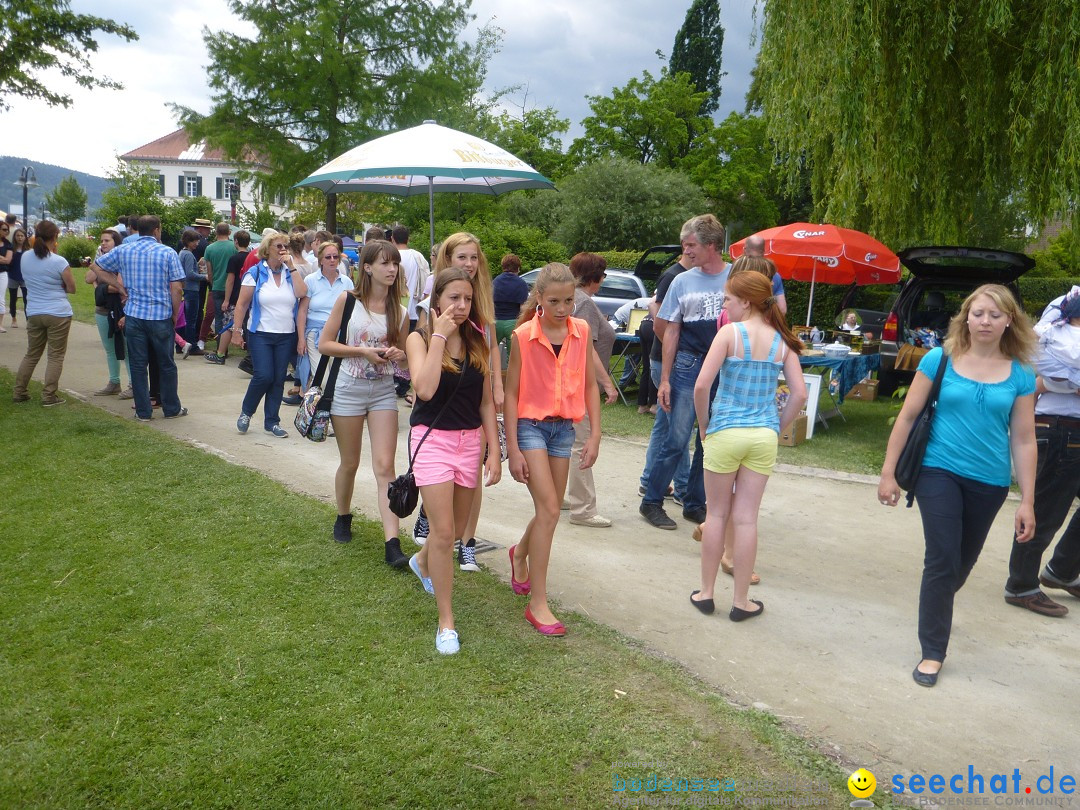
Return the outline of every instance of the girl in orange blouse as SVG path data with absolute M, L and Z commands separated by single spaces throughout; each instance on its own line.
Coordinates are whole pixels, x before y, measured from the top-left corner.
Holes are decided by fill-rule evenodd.
M 505 390 L 505 423 L 510 473 L 515 480 L 527 485 L 534 502 L 535 513 L 518 544 L 510 548 L 511 584 L 515 594 L 533 594 L 524 616 L 541 634 L 558 637 L 566 634 L 565 626 L 555 618 L 547 604 L 546 578 L 551 546 L 568 477 L 574 434 L 573 423 L 581 420 L 587 411 L 593 430 L 581 455 L 581 467 L 586 470 L 596 462 L 600 440 L 600 401 L 592 357 L 594 351 L 587 323 L 573 317 L 576 282 L 566 265 L 553 263 L 543 267 L 513 333 Z

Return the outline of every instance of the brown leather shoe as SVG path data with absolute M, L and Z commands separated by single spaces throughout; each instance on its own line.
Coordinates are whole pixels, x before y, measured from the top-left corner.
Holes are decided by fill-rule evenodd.
M 1005 601 L 1011 605 L 1024 608 L 1041 615 L 1060 618 L 1066 616 L 1068 612 L 1068 608 L 1049 599 L 1042 591 L 1024 596 L 1005 596 Z
M 1040 583 L 1044 586 L 1049 588 L 1063 590 L 1071 595 L 1080 599 L 1080 586 L 1065 583 L 1050 579 L 1045 572 L 1039 576 Z

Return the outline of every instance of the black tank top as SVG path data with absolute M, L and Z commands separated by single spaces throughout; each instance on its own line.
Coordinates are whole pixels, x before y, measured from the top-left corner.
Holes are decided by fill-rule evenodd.
M 466 430 L 478 428 L 482 423 L 480 410 L 485 382 L 485 377 L 476 367 L 470 364 L 466 367 L 463 379 L 459 382 L 461 362 L 454 360 L 457 371 L 442 370 L 439 386 L 431 400 L 425 401 L 417 396 L 410 419 L 410 426 L 424 425 L 430 426 L 445 404 L 450 401 L 435 427 L 438 430 Z

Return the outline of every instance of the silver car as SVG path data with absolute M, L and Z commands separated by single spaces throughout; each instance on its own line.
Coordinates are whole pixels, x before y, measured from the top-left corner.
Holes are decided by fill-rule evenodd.
M 610 319 L 618 308 L 630 301 L 649 295 L 642 280 L 628 270 L 608 268 L 604 279 L 599 290 L 592 299 L 606 318 Z M 531 289 L 540 272 L 539 268 L 520 275 Z

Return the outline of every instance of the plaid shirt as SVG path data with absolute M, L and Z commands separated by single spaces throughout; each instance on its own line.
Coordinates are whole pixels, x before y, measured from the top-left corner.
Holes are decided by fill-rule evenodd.
M 165 320 L 173 318 L 173 307 L 169 283 L 183 281 L 185 275 L 176 251 L 160 243 L 152 236 L 142 236 L 135 240 L 125 242 L 97 259 L 96 263 L 104 270 L 120 275 L 129 296 L 124 307 L 125 316 L 146 320 Z

